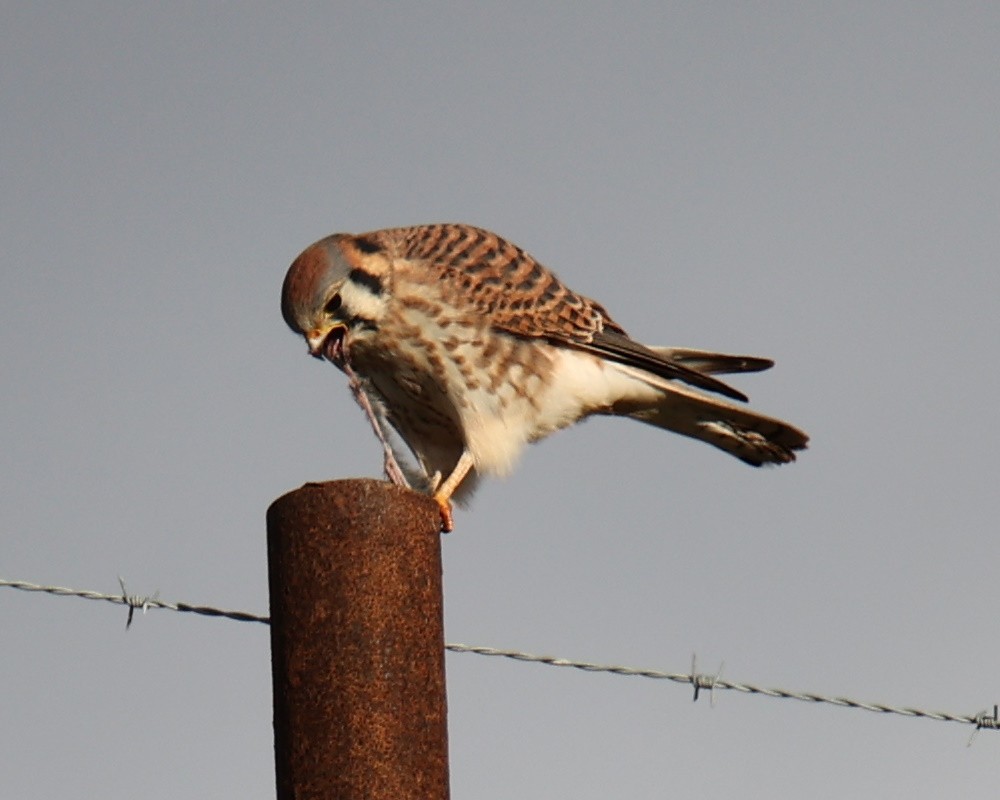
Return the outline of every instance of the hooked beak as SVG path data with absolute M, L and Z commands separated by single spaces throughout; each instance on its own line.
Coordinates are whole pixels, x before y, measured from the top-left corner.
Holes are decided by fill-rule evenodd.
M 314 330 L 305 335 L 308 346 L 309 354 L 318 359 L 327 359 L 334 363 L 339 363 L 343 360 L 344 348 L 344 341 L 347 328 L 343 323 L 337 323 L 329 327 Z

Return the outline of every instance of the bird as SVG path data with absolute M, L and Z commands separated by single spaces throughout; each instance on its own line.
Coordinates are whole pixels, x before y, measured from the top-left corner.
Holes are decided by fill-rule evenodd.
M 336 233 L 311 244 L 293 261 L 283 280 L 281 306 L 286 325 L 305 339 L 310 356 L 330 361 L 346 373 L 377 409 L 378 422 L 389 422 L 417 460 L 409 473 L 419 487 L 439 504 L 442 531 L 453 530 L 452 502 L 467 502 L 482 475 L 508 475 L 525 446 L 596 414 L 625 417 L 708 443 L 754 467 L 792 462 L 809 437 L 793 425 L 746 408 L 747 396 L 713 376 L 765 370 L 774 365 L 771 359 L 679 347 L 648 346 L 630 337 L 601 304 L 568 288 L 555 274 L 518 246 L 496 234 L 472 225 L 448 223 L 389 228 L 358 234 Z

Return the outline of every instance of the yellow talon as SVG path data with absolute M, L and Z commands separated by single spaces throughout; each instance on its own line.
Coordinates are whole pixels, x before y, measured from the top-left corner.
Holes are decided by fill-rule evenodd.
M 433 497 L 439 506 L 442 524 L 441 530 L 445 533 L 451 532 L 454 527 L 450 498 L 461 482 L 467 475 L 474 464 L 473 458 L 469 450 L 463 450 L 461 456 L 450 474 L 438 487 Z
M 450 533 L 454 528 L 451 502 L 447 499 L 436 494 L 434 498 L 439 507 L 441 522 L 441 533 Z

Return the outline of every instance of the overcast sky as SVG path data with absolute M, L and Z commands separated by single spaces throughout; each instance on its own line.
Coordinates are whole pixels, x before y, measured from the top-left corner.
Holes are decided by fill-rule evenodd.
M 560 4 L 94 3 L 7 3 L 0 13 L 0 387 L 0 577 L 114 592 L 121 574 L 133 593 L 267 613 L 264 512 L 273 499 L 308 480 L 380 474 L 381 453 L 339 372 L 309 357 L 279 316 L 279 290 L 287 265 L 305 245 L 330 233 L 436 221 L 472 222 L 504 234 L 603 305 L 639 340 L 771 356 L 775 369 L 735 380 L 757 408 L 803 426 L 813 443 L 794 466 L 755 471 L 709 447 L 627 421 L 598 419 L 533 446 L 511 478 L 487 482 L 444 542 L 447 640 L 679 672 L 698 664 L 738 681 L 972 715 L 1000 701 L 997 492 L 1000 331 L 1000 7 L 989 3 L 564 3 Z M 452 795 L 457 798 L 961 797 L 996 784 L 1000 735 L 985 731 L 966 749 L 972 727 L 720 692 L 714 709 L 679 685 L 465 655 L 448 655 Z M 268 630 L 263 626 L 151 610 L 125 633 L 122 607 L 0 590 L 0 774 L 9 797 L 272 798 L 274 791 Z

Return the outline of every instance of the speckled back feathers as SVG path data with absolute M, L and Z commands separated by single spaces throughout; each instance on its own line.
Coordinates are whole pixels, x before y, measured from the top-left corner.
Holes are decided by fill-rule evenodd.
M 471 225 L 455 224 L 433 224 L 374 231 L 353 237 L 361 249 L 384 248 L 397 258 L 422 261 L 434 277 L 461 289 L 464 299 L 480 314 L 488 317 L 492 327 L 529 338 L 550 337 L 570 341 L 590 342 L 595 334 L 606 329 L 624 333 L 600 304 L 567 288 L 556 276 L 519 247 L 491 232 Z

